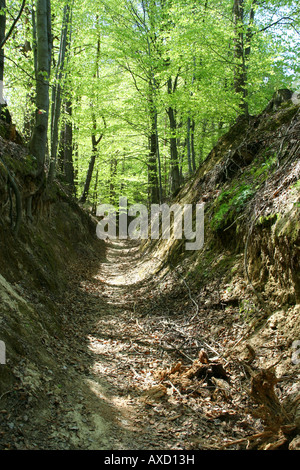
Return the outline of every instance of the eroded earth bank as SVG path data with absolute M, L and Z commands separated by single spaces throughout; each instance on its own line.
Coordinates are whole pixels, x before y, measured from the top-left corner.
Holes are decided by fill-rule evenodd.
M 300 449 L 299 355 L 297 345 L 300 340 L 299 289 L 299 108 L 289 100 L 255 117 L 240 120 L 223 136 L 197 172 L 196 177 L 187 182 L 173 201 L 183 204 L 205 203 L 205 245 L 200 251 L 186 252 L 183 240 L 168 240 L 139 244 L 132 241 L 101 241 L 96 238 L 96 222 L 72 200 L 57 181 L 56 189 L 34 200 L 34 221 L 25 218 L 16 237 L 10 230 L 11 215 L 7 190 L 7 166 L 18 184 L 25 206 L 34 182 L 32 166 L 22 146 L 1 136 L 2 159 L 7 165 L 1 168 L 0 313 L 0 339 L 6 345 L 6 364 L 0 366 L 0 448 L 9 450 L 38 449 L 156 449 L 213 450 L 230 449 Z

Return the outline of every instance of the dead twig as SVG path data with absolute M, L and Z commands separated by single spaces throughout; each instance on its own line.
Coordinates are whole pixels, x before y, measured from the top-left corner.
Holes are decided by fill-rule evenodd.
M 273 432 L 271 431 L 263 431 L 265 432 L 258 433 L 250 436 L 226 443 L 221 447 L 222 449 L 230 446 L 242 443 L 246 441 L 253 441 L 253 440 L 267 437 L 271 437 L 273 434 Z

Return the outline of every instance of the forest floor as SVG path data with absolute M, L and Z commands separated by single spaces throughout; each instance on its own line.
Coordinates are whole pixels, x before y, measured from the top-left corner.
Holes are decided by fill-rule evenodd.
M 5 416 L 10 429 L 10 437 L 5 445 L 9 448 L 26 449 L 142 450 L 243 449 L 248 446 L 248 437 L 264 432 L 261 422 L 251 416 L 249 397 L 241 382 L 246 372 L 239 363 L 223 356 L 225 345 L 243 332 L 243 324 L 226 325 L 228 314 L 214 301 L 214 308 L 207 308 L 199 297 L 199 312 L 195 311 L 188 286 L 180 282 L 175 272 L 163 277 L 154 274 L 158 261 L 154 258 L 144 258 L 133 242 L 108 242 L 104 261 L 99 259 L 79 259 L 70 278 L 70 288 L 56 305 L 61 312 L 63 337 L 55 339 L 52 349 L 57 361 L 57 370 L 43 370 L 43 399 L 34 396 L 16 411 L 18 418 Z M 211 341 L 211 329 L 222 322 L 222 343 Z M 232 306 L 232 315 L 238 314 L 238 307 Z

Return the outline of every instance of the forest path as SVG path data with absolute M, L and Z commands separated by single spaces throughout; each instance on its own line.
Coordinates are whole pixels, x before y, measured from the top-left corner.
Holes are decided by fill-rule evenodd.
M 41 410 L 29 419 L 31 426 L 28 431 L 27 448 L 52 449 L 139 450 L 220 449 L 224 443 L 240 438 L 255 432 L 253 421 L 246 413 L 247 399 L 239 387 L 238 374 L 231 370 L 230 386 L 227 382 L 227 374 L 216 351 L 217 345 L 209 344 L 210 330 L 210 314 L 215 324 L 223 318 L 220 310 L 203 312 L 203 317 L 196 318 L 186 289 L 173 274 L 160 278 L 153 275 L 157 260 L 140 256 L 138 249 L 133 242 L 108 242 L 105 260 L 79 259 L 70 283 L 70 288 L 58 306 L 62 312 L 63 326 L 63 337 L 55 344 L 55 352 L 59 365 L 59 374 L 49 377 L 50 385 Z M 204 343 L 211 359 L 221 374 L 209 377 L 208 365 L 199 363 L 193 364 Z

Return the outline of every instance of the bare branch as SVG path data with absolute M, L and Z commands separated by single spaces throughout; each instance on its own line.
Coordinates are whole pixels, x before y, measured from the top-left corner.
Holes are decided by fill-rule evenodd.
M 23 0 L 20 10 L 17 16 L 13 22 L 11 26 L 11 27 L 3 40 L 0 44 L 0 50 L 3 49 L 4 46 L 10 37 L 15 27 L 21 16 L 25 6 L 26 0 Z
M 259 33 L 262 32 L 263 32 L 272 27 L 278 24 L 282 21 L 284 20 L 288 20 L 292 22 L 294 22 L 294 19 L 290 17 L 283 17 L 281 18 L 275 22 L 274 22 L 267 26 L 263 28 L 258 31 Z M 287 23 L 291 25 L 293 24 L 289 23 Z

